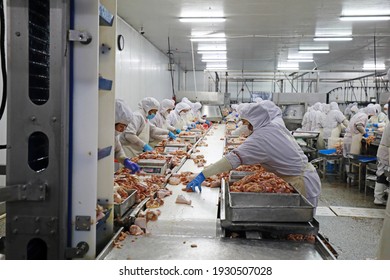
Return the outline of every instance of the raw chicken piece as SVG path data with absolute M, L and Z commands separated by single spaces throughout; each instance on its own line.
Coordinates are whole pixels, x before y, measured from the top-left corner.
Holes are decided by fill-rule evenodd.
M 135 225 L 131 225 L 129 229 L 130 234 L 133 235 L 137 236 L 139 235 L 143 235 L 144 233 L 143 231 L 139 226 Z
M 147 219 L 144 217 L 137 217 L 134 222 L 134 225 L 136 225 L 140 227 L 142 229 L 146 229 L 147 223 Z
M 146 220 L 149 221 L 155 221 L 159 218 L 158 217 L 161 213 L 161 211 L 157 209 L 156 210 L 152 210 L 148 209 L 148 211 L 146 213 Z
M 176 199 L 175 203 L 182 204 L 184 204 L 191 205 L 192 201 L 186 198 L 182 195 L 178 195 Z
M 160 189 L 162 190 L 158 190 L 157 195 L 158 198 L 163 198 L 172 194 L 172 192 L 170 190 L 166 189 Z
M 171 177 L 169 180 L 169 184 L 172 185 L 179 185 L 181 182 L 179 177 Z

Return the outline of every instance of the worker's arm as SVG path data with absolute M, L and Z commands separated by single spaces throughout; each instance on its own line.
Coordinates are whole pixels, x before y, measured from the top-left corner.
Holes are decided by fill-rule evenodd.
M 223 172 L 227 172 L 234 168 L 232 166 L 230 163 L 227 159 L 226 157 L 222 157 L 222 159 L 213 164 L 206 168 L 202 171 L 203 174 L 206 178 Z
M 348 127 L 349 123 L 349 121 L 345 118 L 342 122 L 342 123 L 345 127 L 346 129 Z
M 356 125 L 356 129 L 362 134 L 365 134 L 366 133 L 365 128 L 366 127 L 362 124 L 360 123 Z
M 150 127 L 150 137 L 155 139 L 159 139 L 159 136 L 168 135 L 169 131 L 170 130 L 159 128 L 151 124 Z
M 118 137 L 115 137 L 115 152 L 114 156 L 117 161 L 121 164 L 123 165 L 125 159 L 127 158 L 125 153 L 120 142 Z

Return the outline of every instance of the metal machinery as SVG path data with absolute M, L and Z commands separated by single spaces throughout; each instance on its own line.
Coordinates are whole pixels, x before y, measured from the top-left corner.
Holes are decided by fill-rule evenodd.
M 116 1 L 71 0 L 7 0 L 8 36 L 8 81 L 9 87 L 7 135 L 7 186 L 0 189 L 0 201 L 6 201 L 7 222 L 6 228 L 5 254 L 7 259 L 70 259 L 77 258 L 94 259 L 101 249 L 113 235 L 113 215 L 109 215 L 100 227 L 96 222 L 96 203 L 99 202 L 109 209 L 113 208 L 112 193 L 114 165 L 113 156 L 114 139 L 113 134 L 114 119 L 115 86 L 112 82 L 115 76 L 115 47 L 117 43 L 116 28 Z

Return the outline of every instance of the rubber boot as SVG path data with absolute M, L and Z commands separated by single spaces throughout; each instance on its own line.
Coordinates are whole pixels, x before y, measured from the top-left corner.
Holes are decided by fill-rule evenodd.
M 384 198 L 386 188 L 387 190 L 387 185 L 385 184 L 376 182 L 375 184 L 374 195 L 374 204 L 379 205 L 386 205 L 386 201 Z

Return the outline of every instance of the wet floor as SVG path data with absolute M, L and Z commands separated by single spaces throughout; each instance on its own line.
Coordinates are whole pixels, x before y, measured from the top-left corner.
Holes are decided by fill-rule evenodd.
M 320 225 L 320 233 L 327 237 L 339 255 L 337 259 L 348 260 L 356 260 L 375 259 L 378 248 L 378 243 L 383 222 L 383 218 L 354 217 L 336 216 L 315 216 Z M 323 207 L 339 206 L 359 208 L 385 209 L 385 206 L 376 206 L 373 202 L 373 190 L 368 188 L 366 196 L 364 192 L 364 185 L 359 192 L 357 184 L 350 186 L 333 178 L 328 178 L 322 181 L 322 191 L 318 206 Z

